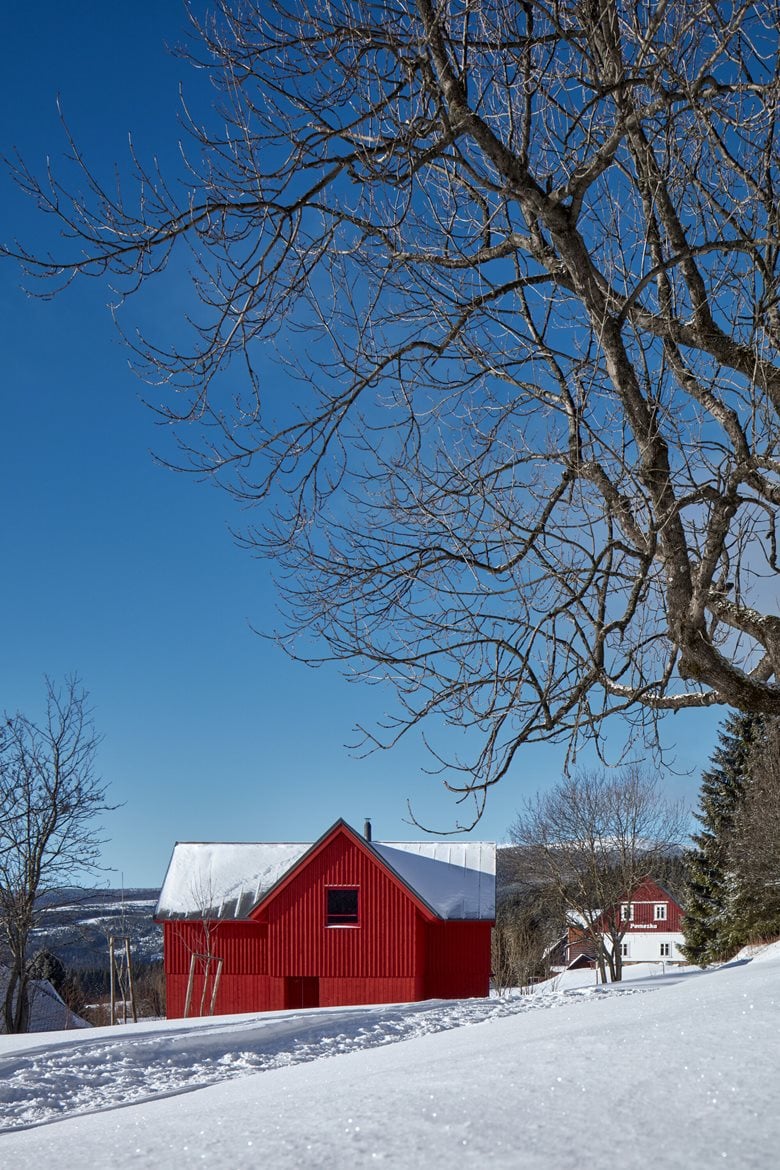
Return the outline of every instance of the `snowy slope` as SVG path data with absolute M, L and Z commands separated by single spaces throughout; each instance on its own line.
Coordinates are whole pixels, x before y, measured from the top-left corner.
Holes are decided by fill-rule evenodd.
M 0 1124 L 36 1126 L 0 1135 L 0 1166 L 12 1168 L 163 1168 L 194 1164 L 225 1170 L 255 1167 L 437 1167 L 482 1166 L 561 1170 L 606 1162 L 629 1170 L 650 1164 L 694 1170 L 716 1164 L 742 1168 L 775 1166 L 780 1160 L 780 1027 L 780 950 L 775 947 L 753 961 L 679 980 L 637 981 L 617 992 L 590 987 L 502 1001 L 325 1010 L 124 1028 L 48 1037 L 0 1037 Z M 69 1111 L 75 1116 L 35 1125 Z M 127 1105 L 144 1093 L 150 1100 Z

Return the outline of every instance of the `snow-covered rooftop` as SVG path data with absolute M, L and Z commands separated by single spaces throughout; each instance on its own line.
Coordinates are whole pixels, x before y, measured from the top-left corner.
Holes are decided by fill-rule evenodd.
M 309 850 L 313 843 L 187 843 L 177 843 L 161 890 L 155 917 L 161 919 L 180 918 L 240 919 L 247 917 L 254 906 Z M 495 847 L 493 843 L 437 841 L 433 842 L 373 842 L 365 844 L 416 894 L 442 919 L 492 920 L 495 913 Z
M 156 918 L 244 918 L 258 902 L 311 847 L 311 843 L 186 843 L 176 843 L 160 894 Z
M 495 915 L 495 893 L 496 847 L 492 842 L 374 842 L 374 850 L 442 919 L 493 919 Z
M 49 981 L 32 979 L 28 987 L 30 1013 L 28 1031 L 37 1033 L 63 1029 L 88 1028 L 88 1023 L 71 1011 Z M 0 963 L 0 1002 L 4 1001 L 7 991 L 9 976 L 9 969 Z M 4 1031 L 4 1024 L 0 1019 L 0 1033 Z

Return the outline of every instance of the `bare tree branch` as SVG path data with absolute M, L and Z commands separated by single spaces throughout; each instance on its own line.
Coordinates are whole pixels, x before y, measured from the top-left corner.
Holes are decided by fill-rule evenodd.
M 448 784 L 462 796 L 482 794 L 506 773 L 524 742 L 603 740 L 606 720 L 619 713 L 638 736 L 653 736 L 661 713 L 717 704 L 773 715 L 780 713 L 780 620 L 776 614 L 780 380 L 778 140 L 778 5 L 771 1 L 661 4 L 427 0 L 246 3 L 216 0 L 202 19 L 192 14 L 198 66 L 216 88 L 215 107 L 198 116 L 186 105 L 181 174 L 165 175 L 134 151 L 122 186 L 109 186 L 67 138 L 72 176 L 15 161 L 17 180 L 61 228 L 61 250 L 49 256 L 21 245 L 6 246 L 48 290 L 81 274 L 110 278 L 124 301 L 185 256 L 191 267 L 191 302 L 182 306 L 189 342 L 130 336 L 139 364 L 169 392 L 156 407 L 178 431 L 182 469 L 214 477 L 244 505 L 263 508 L 241 539 L 280 564 L 290 651 L 305 660 L 334 658 L 370 680 L 390 680 L 401 703 L 384 743 L 435 719 L 470 730 L 471 757 L 446 761 Z M 270 354 L 298 381 L 294 399 L 256 372 Z

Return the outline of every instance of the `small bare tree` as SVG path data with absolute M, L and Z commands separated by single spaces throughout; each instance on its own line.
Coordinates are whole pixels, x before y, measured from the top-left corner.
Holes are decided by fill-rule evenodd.
M 491 960 L 493 975 L 493 986 L 500 994 L 508 989 L 515 988 L 527 989 L 536 981 L 547 977 L 550 972 L 550 951 L 553 945 L 560 937 L 560 930 L 550 932 L 550 922 L 535 915 L 532 909 L 521 903 L 509 901 L 498 907 L 492 938 Z
M 93 772 L 98 743 L 87 694 L 77 677 L 70 677 L 60 690 L 47 678 L 46 718 L 39 724 L 23 714 L 4 715 L 0 738 L 0 937 L 8 959 L 9 977 L 2 1012 L 7 1033 L 26 1032 L 29 1022 L 29 945 L 34 928 L 46 907 L 61 901 L 64 886 L 98 869 L 102 839 L 94 819 L 110 807 L 106 802 L 106 786 Z
M 218 0 L 191 8 L 196 46 L 191 53 L 214 108 L 185 107 L 190 133 L 170 174 L 135 148 L 125 172 L 89 166 L 71 138 L 61 171 L 16 163 L 16 179 L 62 231 L 52 252 L 10 243 L 5 250 L 52 287 L 84 274 L 108 279 L 120 299 L 157 280 L 182 249 L 192 264 L 189 294 L 176 282 L 182 329 L 157 314 L 163 334 L 134 343 L 149 376 L 172 391 L 155 403 L 177 428 L 184 449 L 179 466 L 215 477 L 244 505 L 266 506 L 245 540 L 283 564 L 292 653 L 339 659 L 395 686 L 401 703 L 383 745 L 431 717 L 476 729 L 470 758 L 451 761 L 450 787 L 480 796 L 507 772 L 524 742 L 601 737 L 606 717 L 619 713 L 651 733 L 661 712 L 725 703 L 746 712 L 780 714 L 780 622 L 775 607 L 780 479 L 780 82 L 776 0 L 634 4 L 611 0 L 453 2 L 446 0 Z M 257 372 L 273 355 L 298 382 L 262 383 Z
M 219 899 L 212 874 L 204 871 L 195 874 L 190 883 L 190 904 L 196 912 L 193 916 L 200 928 L 194 936 L 187 933 L 184 944 L 190 955 L 190 961 L 184 1011 L 184 1017 L 190 1016 L 193 1003 L 197 1003 L 196 1015 L 213 1014 L 223 967 L 223 957 L 218 954 L 217 943 L 220 925 L 217 915 Z M 200 981 L 200 997 L 194 994 Z
M 622 975 L 621 943 L 628 925 L 621 912 L 621 904 L 627 903 L 644 878 L 651 876 L 662 881 L 672 859 L 679 856 L 685 832 L 685 814 L 682 806 L 663 799 L 657 780 L 632 767 L 618 774 L 592 773 L 566 778 L 551 790 L 529 801 L 510 829 L 511 840 L 523 848 L 525 866 L 539 876 L 561 900 L 594 950 L 602 980 L 620 981 Z

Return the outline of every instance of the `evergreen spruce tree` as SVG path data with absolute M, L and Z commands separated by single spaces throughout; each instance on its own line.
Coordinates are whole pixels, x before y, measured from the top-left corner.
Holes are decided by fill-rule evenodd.
M 748 784 L 737 815 L 734 840 L 730 850 L 733 878 L 732 909 L 733 941 L 739 946 L 747 942 L 777 938 L 780 934 L 780 719 L 766 719 L 762 737 L 754 743 Z
M 688 855 L 687 902 L 684 924 L 685 942 L 684 952 L 689 961 L 704 966 L 730 957 L 744 941 L 740 924 L 734 913 L 734 877 L 730 854 L 736 826 L 750 777 L 752 754 L 764 735 L 764 721 L 761 716 L 740 713 L 728 716 L 719 734 L 719 743 L 711 759 L 711 766 L 702 776 L 697 818 L 703 829 L 692 837 L 695 847 Z

